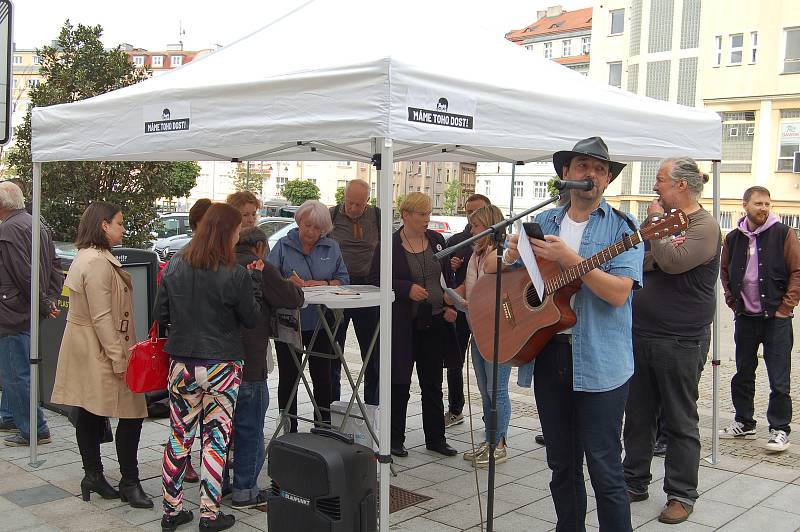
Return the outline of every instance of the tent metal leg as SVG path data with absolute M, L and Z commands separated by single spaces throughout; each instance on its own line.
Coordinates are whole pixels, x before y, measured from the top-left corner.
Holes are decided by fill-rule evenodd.
M 390 457 L 391 377 L 391 316 L 393 296 L 392 289 L 392 248 L 393 190 L 393 169 L 394 157 L 392 139 L 377 137 L 375 141 L 375 151 L 380 154 L 378 185 L 378 201 L 381 212 L 380 238 L 381 242 L 380 281 L 380 343 L 379 347 L 380 361 L 379 400 L 381 414 L 379 420 L 381 437 L 379 442 L 380 468 L 380 488 L 379 531 L 385 532 L 389 531 L 390 462 L 386 459 Z
M 719 368 L 720 361 L 719 346 L 719 330 L 720 286 L 719 281 L 715 284 L 715 299 L 716 303 L 714 320 L 712 324 L 712 436 L 712 452 L 710 459 L 706 458 L 707 461 L 715 465 L 719 463 Z M 713 216 L 719 223 L 720 219 L 720 176 L 719 161 L 712 161 L 713 187 Z
M 31 261 L 32 266 L 31 281 L 31 319 L 30 332 L 31 330 L 29 361 L 30 365 L 30 429 L 29 433 L 30 443 L 29 466 L 38 468 L 44 461 L 37 458 L 38 443 L 38 404 L 39 382 L 39 304 L 40 258 L 41 198 L 41 163 L 33 162 L 33 193 Z

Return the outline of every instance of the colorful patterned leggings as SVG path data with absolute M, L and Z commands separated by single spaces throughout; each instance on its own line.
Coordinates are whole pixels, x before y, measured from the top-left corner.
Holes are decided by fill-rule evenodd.
M 171 434 L 165 448 L 162 471 L 164 498 L 164 511 L 166 515 L 175 515 L 182 510 L 183 491 L 182 487 L 186 462 L 193 443 L 198 422 L 202 415 L 202 460 L 200 474 L 200 505 L 201 517 L 216 518 L 221 498 L 221 484 L 233 423 L 234 409 L 241 379 L 242 366 L 239 362 L 230 362 L 190 367 L 173 359 L 170 364 L 169 381 Z

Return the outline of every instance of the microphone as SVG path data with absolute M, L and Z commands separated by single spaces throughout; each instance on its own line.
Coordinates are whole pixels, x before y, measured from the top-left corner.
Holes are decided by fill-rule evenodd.
M 594 188 L 594 184 L 592 180 L 586 179 L 587 180 L 575 181 L 559 180 L 555 180 L 554 185 L 555 188 L 560 191 L 573 189 L 577 190 L 581 190 L 588 191 Z

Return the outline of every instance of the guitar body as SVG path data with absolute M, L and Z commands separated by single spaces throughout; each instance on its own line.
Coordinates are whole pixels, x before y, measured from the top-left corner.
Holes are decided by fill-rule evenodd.
M 558 289 L 554 294 L 547 294 L 541 304 L 532 293 L 532 282 L 525 267 L 501 274 L 501 297 L 499 362 L 520 366 L 533 360 L 554 335 L 574 325 L 577 318 L 570 306 L 571 296 L 580 288 L 580 280 Z M 484 275 L 476 283 L 470 295 L 469 320 L 472 332 L 482 357 L 489 362 L 493 362 L 494 342 L 494 320 L 496 280 L 496 275 Z M 537 262 L 542 276 L 545 281 L 561 272 L 558 264 L 538 258 Z
M 688 228 L 688 219 L 685 213 L 677 208 L 664 215 L 654 217 L 633 234 L 625 234 L 622 239 L 576 265 L 563 269 L 556 263 L 536 257 L 538 268 L 547 288 L 543 302 L 538 299 L 526 268 L 519 268 L 502 274 L 499 331 L 498 362 L 519 366 L 534 359 L 555 334 L 573 326 L 576 321 L 576 316 L 570 305 L 571 296 L 580 288 L 582 276 L 643 241 L 660 239 Z M 484 275 L 475 284 L 469 298 L 469 322 L 481 355 L 486 361 L 493 362 L 495 330 L 494 320 L 496 285 L 496 275 Z

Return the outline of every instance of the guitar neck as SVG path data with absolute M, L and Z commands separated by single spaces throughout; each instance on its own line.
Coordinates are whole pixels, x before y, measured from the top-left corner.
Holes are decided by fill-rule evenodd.
M 615 257 L 640 243 L 642 240 L 641 232 L 637 232 L 631 235 L 625 235 L 622 239 L 583 261 L 564 270 L 556 276 L 545 283 L 545 291 L 550 294 L 567 285 L 594 269 L 609 261 Z

